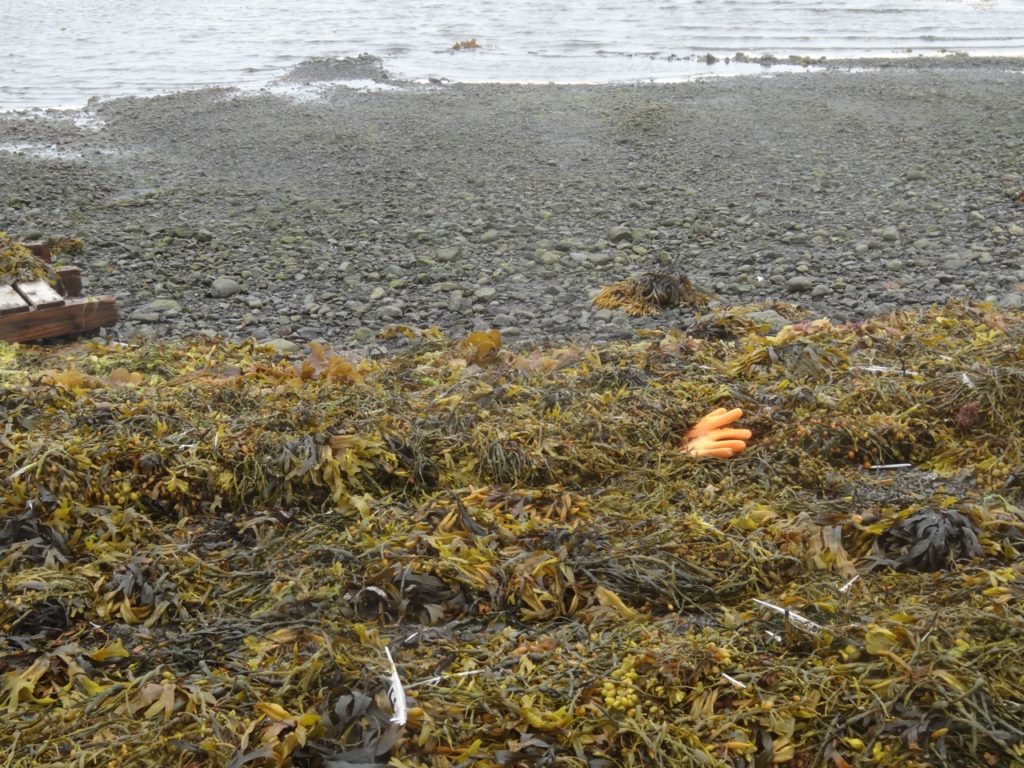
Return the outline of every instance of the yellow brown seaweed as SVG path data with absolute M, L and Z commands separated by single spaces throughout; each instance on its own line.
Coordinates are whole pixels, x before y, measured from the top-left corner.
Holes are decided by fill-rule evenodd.
M 487 350 L 487 365 L 466 365 L 485 339 L 460 347 L 433 333 L 418 334 L 411 352 L 358 363 L 319 346 L 293 362 L 257 345 L 168 343 L 47 348 L 0 346 L 0 713 L 0 753 L 9 765 L 493 766 L 1020 765 L 1024 759 L 1023 561 L 1024 318 L 984 307 L 953 305 L 850 324 L 810 323 L 765 337 L 735 308 L 711 316 L 730 335 L 657 332 L 639 342 L 577 349 Z M 679 450 L 679 440 L 707 409 L 736 404 L 757 441 L 729 461 L 702 461 Z M 408 700 L 404 725 L 395 721 L 394 677 L 383 649 L 389 649 Z

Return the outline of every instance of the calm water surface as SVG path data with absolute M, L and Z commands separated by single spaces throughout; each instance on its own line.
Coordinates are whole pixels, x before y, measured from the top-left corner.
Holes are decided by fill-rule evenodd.
M 606 82 L 640 80 L 680 80 L 699 75 L 760 71 L 756 65 L 719 64 L 712 68 L 691 58 L 709 53 L 722 58 L 740 51 L 754 55 L 852 57 L 933 54 L 952 51 L 980 54 L 1024 55 L 1024 0 L 678 0 L 483 1 L 458 3 L 419 0 L 185 0 L 0 0 L 0 109 L 83 105 L 91 96 L 144 95 L 209 85 L 260 87 L 273 81 L 291 66 L 310 57 L 342 57 L 368 52 L 381 57 L 392 74 L 411 79 L 440 77 L 469 82 Z M 452 52 L 452 43 L 474 37 L 482 47 L 472 52 Z

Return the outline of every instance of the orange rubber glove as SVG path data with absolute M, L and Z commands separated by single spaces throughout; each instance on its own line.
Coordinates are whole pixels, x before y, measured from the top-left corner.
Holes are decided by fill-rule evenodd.
M 696 457 L 730 458 L 746 449 L 746 441 L 753 437 L 749 429 L 725 428 L 743 416 L 743 411 L 737 408 L 727 411 L 723 408 L 719 408 L 704 416 L 686 435 L 686 443 L 683 450 Z

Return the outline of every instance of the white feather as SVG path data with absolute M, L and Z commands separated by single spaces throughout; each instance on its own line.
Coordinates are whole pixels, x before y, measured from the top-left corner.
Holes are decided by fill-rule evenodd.
M 784 608 L 759 599 L 753 598 L 753 602 L 785 615 L 791 621 L 808 629 L 819 630 L 823 628 L 821 625 L 809 619 L 790 609 Z
M 391 684 L 389 692 L 389 696 L 393 709 L 393 714 L 389 721 L 392 723 L 401 726 L 406 725 L 408 709 L 406 695 L 396 666 L 391 655 L 389 648 L 385 646 L 384 651 L 391 670 Z

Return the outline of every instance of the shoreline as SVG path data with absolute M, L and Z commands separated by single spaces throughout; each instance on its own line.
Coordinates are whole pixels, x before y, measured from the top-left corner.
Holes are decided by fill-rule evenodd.
M 313 57 L 281 71 L 279 75 L 261 84 L 249 82 L 198 85 L 149 93 L 92 95 L 81 105 L 39 105 L 19 107 L 0 107 L 0 116 L 19 117 L 59 117 L 72 113 L 88 113 L 98 104 L 126 99 L 144 100 L 207 91 L 234 91 L 240 94 L 269 93 L 306 99 L 318 94 L 288 93 L 288 87 L 319 86 L 326 88 L 342 86 L 358 90 L 413 89 L 434 85 L 459 86 L 536 86 L 633 87 L 686 84 L 710 78 L 763 77 L 795 73 L 858 72 L 882 69 L 937 70 L 990 69 L 1024 73 L 1024 53 L 1001 55 L 976 55 L 951 50 L 940 52 L 918 53 L 911 51 L 902 55 L 847 57 L 832 58 L 799 54 L 748 54 L 740 51 L 730 56 L 708 54 L 668 58 L 706 64 L 707 71 L 674 78 L 655 76 L 610 81 L 570 80 L 462 80 L 446 78 L 408 77 L 395 74 L 386 69 L 386 62 L 371 53 L 348 57 Z M 734 71 L 739 67 L 761 67 L 760 71 Z M 665 58 L 659 54 L 635 54 L 655 58 Z
M 686 327 L 694 313 L 683 308 L 645 319 L 590 307 L 590 295 L 609 284 L 644 271 L 672 271 L 717 294 L 723 304 L 789 301 L 839 321 L 955 299 L 992 300 L 1008 310 L 1024 307 L 1024 207 L 1012 201 L 1024 186 L 1024 58 L 1010 71 L 968 56 L 933 61 L 894 59 L 874 70 L 850 73 L 834 61 L 823 72 L 709 78 L 675 84 L 545 86 L 456 84 L 375 92 L 328 87 L 317 101 L 216 89 L 101 102 L 89 110 L 102 125 L 0 114 L 0 145 L 53 146 L 54 158 L 0 151 L 0 227 L 19 237 L 71 233 L 87 241 L 81 265 L 88 293 L 116 295 L 124 318 L 116 333 L 123 338 L 218 333 L 231 338 L 323 339 L 342 348 L 370 344 L 387 325 L 437 326 L 453 336 L 494 325 L 513 341 L 586 341 L 625 338 L 646 327 Z

